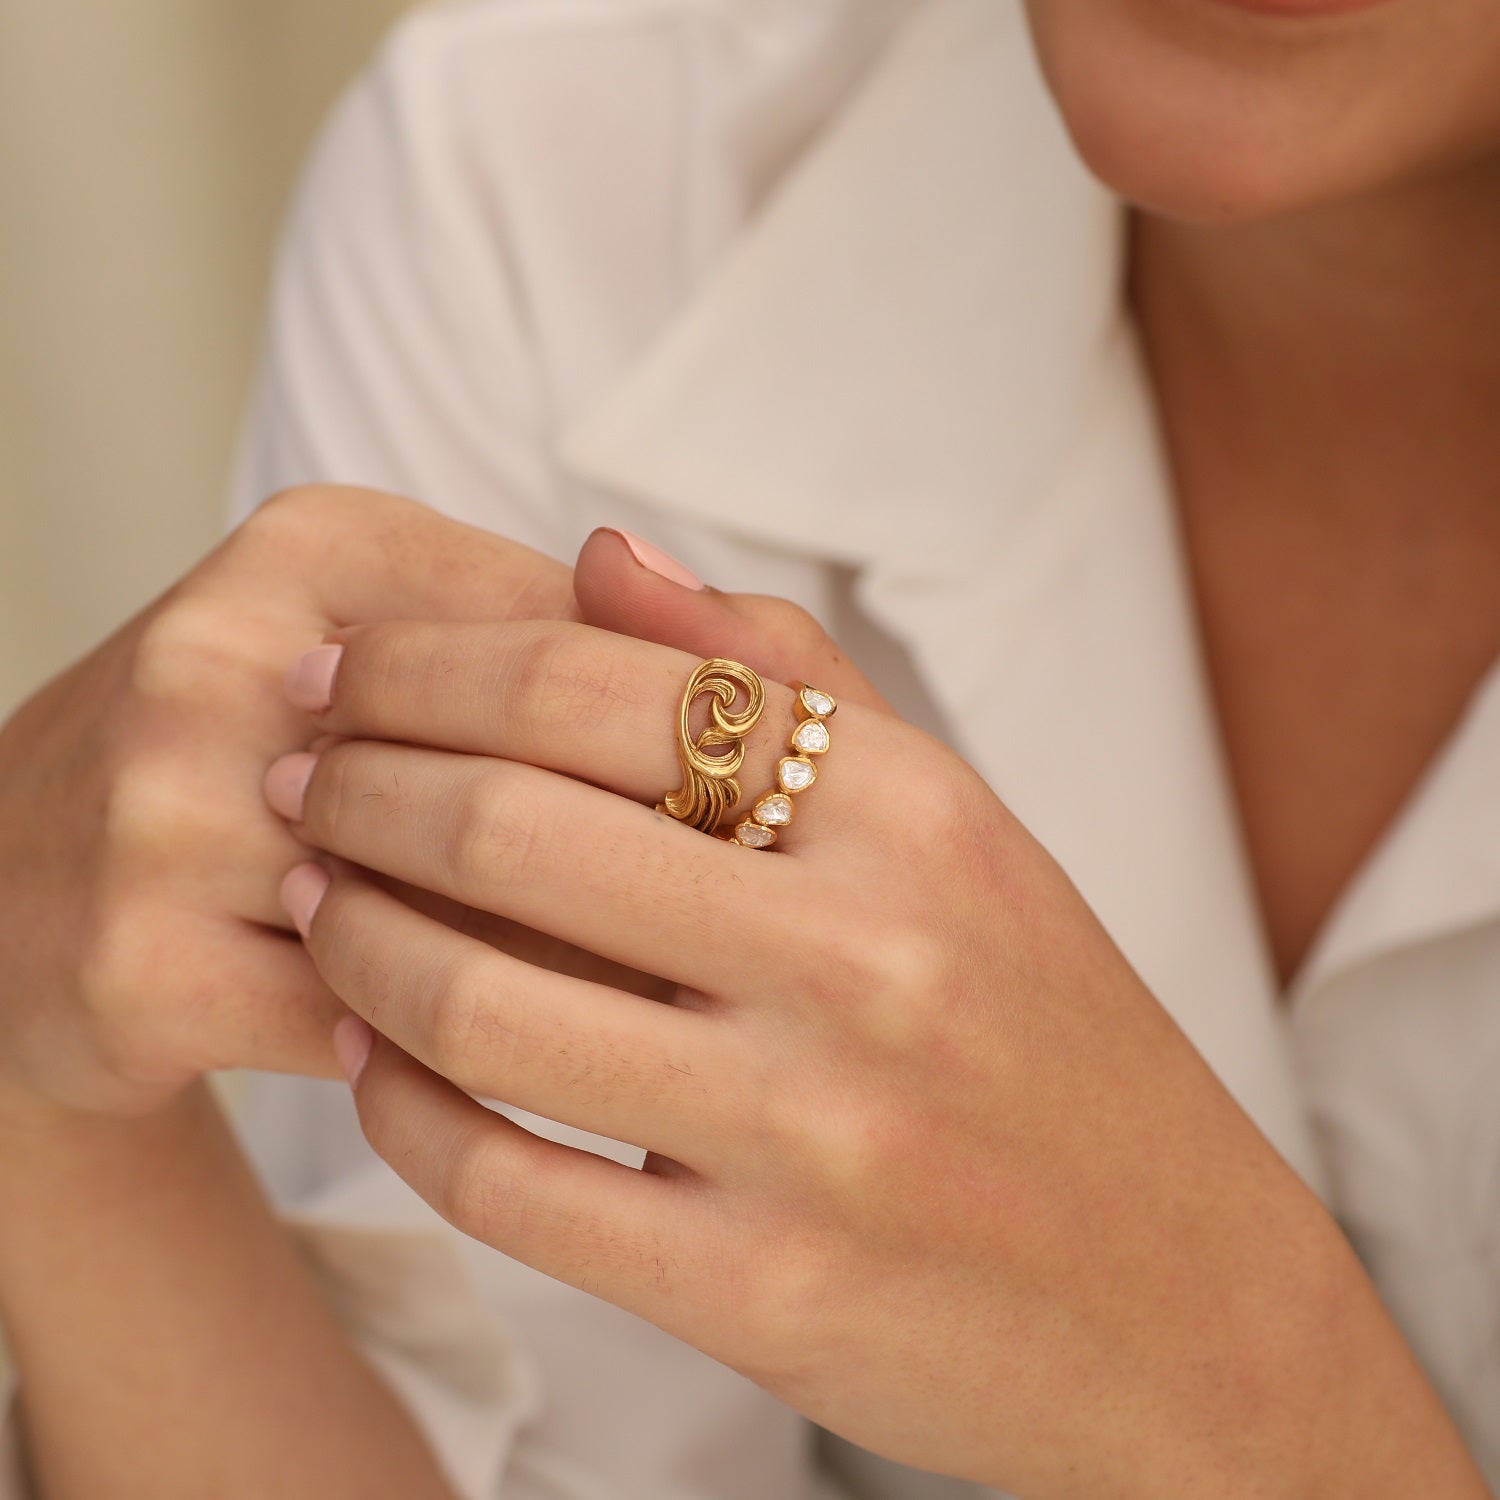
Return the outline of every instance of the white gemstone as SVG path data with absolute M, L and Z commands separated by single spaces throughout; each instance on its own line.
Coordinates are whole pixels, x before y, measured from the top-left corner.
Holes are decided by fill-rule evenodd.
M 781 787 L 786 791 L 793 792 L 801 791 L 812 784 L 817 775 L 816 768 L 811 762 L 804 759 L 787 757 L 778 762 L 778 775 Z
M 835 704 L 831 697 L 810 687 L 804 687 L 801 692 L 801 701 L 809 712 L 820 717 L 826 717 L 834 712 Z
M 828 728 L 823 724 L 815 720 L 810 720 L 801 724 L 792 736 L 792 747 L 808 754 L 821 754 L 829 748 L 830 738 Z
M 768 847 L 775 842 L 776 834 L 772 829 L 761 827 L 755 823 L 745 822 L 737 826 L 735 839 L 742 845 L 754 848 Z
M 754 817 L 761 823 L 773 826 L 783 826 L 791 822 L 793 814 L 793 805 L 791 799 L 783 794 L 774 794 L 760 800 L 754 807 Z

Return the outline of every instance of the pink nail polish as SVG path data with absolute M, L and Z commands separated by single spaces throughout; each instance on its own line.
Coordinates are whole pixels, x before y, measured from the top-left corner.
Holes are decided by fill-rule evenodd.
M 326 710 L 332 702 L 334 680 L 344 648 L 341 644 L 329 644 L 311 649 L 291 664 L 284 676 L 286 695 L 294 705 L 307 711 L 317 713 Z
M 281 756 L 268 768 L 263 781 L 263 793 L 268 804 L 279 816 L 294 822 L 301 821 L 306 790 L 319 756 L 309 752 L 297 752 Z
M 369 1057 L 374 1042 L 374 1033 L 367 1023 L 357 1016 L 351 1014 L 343 1017 L 335 1024 L 332 1037 L 335 1054 L 351 1086 L 356 1085 Z
M 670 581 L 691 590 L 700 591 L 705 586 L 691 571 L 663 550 L 644 540 L 618 528 L 608 528 L 614 531 L 625 543 L 639 564 Z
M 283 907 L 304 939 L 308 937 L 313 919 L 330 883 L 329 874 L 316 863 L 303 863 L 293 868 L 284 878 L 280 888 L 280 897 Z

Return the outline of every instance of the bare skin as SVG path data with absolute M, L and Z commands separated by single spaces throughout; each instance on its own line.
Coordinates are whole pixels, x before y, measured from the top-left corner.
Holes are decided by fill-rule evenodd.
M 1201 227 L 1141 214 L 1135 219 L 1133 292 L 1160 398 L 1208 661 L 1269 941 L 1282 982 L 1290 982 L 1343 888 L 1407 799 L 1500 650 L 1500 303 L 1493 270 L 1500 261 L 1500 160 L 1490 161 L 1359 204 L 1305 213 L 1267 225 Z
M 1206 652 L 1271 952 L 1284 985 L 1294 977 L 1341 890 L 1405 801 L 1500 647 L 1500 616 L 1492 602 L 1500 572 L 1500 434 L 1494 420 L 1500 392 L 1500 11 L 1488 0 L 1387 0 L 1351 10 L 1307 0 L 1271 9 L 1242 0 L 1027 0 L 1040 62 L 1076 146 L 1097 175 L 1135 207 L 1131 282 L 1173 465 Z

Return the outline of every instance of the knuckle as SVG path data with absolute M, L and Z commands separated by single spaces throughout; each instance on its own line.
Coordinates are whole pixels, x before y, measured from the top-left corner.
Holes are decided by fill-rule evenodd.
M 955 843 L 965 843 L 977 825 L 979 814 L 978 799 L 973 788 L 958 776 L 942 774 L 904 776 L 901 799 L 903 820 L 920 832 L 922 845 L 931 850 L 949 849 Z
M 867 1204 L 889 1180 L 908 1134 L 900 1107 L 889 1098 L 875 1097 L 851 1088 L 837 1093 L 819 1115 L 816 1148 L 820 1170 L 833 1203 Z
M 888 1188 L 893 1167 L 911 1149 L 912 1121 L 897 1092 L 888 1085 L 902 1073 L 861 1038 L 849 1038 L 840 1050 L 851 1066 L 827 1066 L 789 1082 L 785 1077 L 767 1080 L 742 1112 L 752 1126 L 756 1150 L 795 1166 L 814 1186 L 813 1200 L 823 1206 L 819 1211 L 836 1217 L 878 1200 Z
M 104 791 L 100 822 L 105 865 L 118 879 L 120 862 L 137 869 L 142 863 L 165 858 L 188 842 L 199 821 L 199 811 L 178 768 L 158 756 L 128 753 L 110 778 Z
M 136 1006 L 128 1010 L 117 1010 L 96 1020 L 93 1041 L 95 1054 L 108 1071 L 116 1077 L 137 1082 L 146 1082 L 185 1067 L 196 1073 L 212 1065 L 213 1059 L 192 1055 L 201 1049 L 186 1045 L 192 1031 L 175 1027 L 165 1013 Z
M 204 595 L 184 592 L 169 597 L 143 625 L 136 639 L 129 668 L 129 688 L 134 696 L 150 702 L 179 702 L 217 697 L 220 691 L 224 666 L 234 660 L 232 645 L 236 632 L 227 629 L 217 607 Z
M 866 959 L 867 994 L 903 1004 L 907 1008 L 926 1009 L 931 1000 L 945 989 L 949 981 L 950 953 L 942 935 L 931 929 L 908 924 L 890 923 L 867 940 Z
M 497 1003 L 502 991 L 492 956 L 482 952 L 466 955 L 452 964 L 442 980 L 431 1009 L 426 1043 L 433 1067 L 451 1078 L 481 1076 L 497 1085 L 510 1075 L 522 1043 L 524 1021 L 507 994 L 504 1004 Z
M 477 893 L 501 894 L 525 883 L 546 835 L 537 809 L 510 777 L 501 776 L 497 767 L 488 767 L 475 774 L 458 799 L 447 842 L 445 862 L 456 890 Z
M 248 546 L 271 557 L 319 555 L 337 533 L 358 527 L 364 530 L 389 521 L 406 508 L 420 509 L 415 502 L 365 487 L 327 483 L 304 483 L 277 490 L 263 500 L 234 533 L 233 542 L 238 548 Z
M 841 1011 L 864 1039 L 887 1054 L 902 1055 L 922 1044 L 945 1013 L 949 995 L 956 993 L 953 952 L 945 934 L 935 925 L 926 925 L 898 915 L 861 912 L 825 925 L 805 983 L 823 1006 Z
M 544 563 L 541 567 L 527 567 L 511 584 L 503 609 L 503 617 L 512 620 L 577 620 L 579 611 L 569 572 L 559 567 L 555 568 Z
M 733 1347 L 727 1350 L 734 1366 L 749 1377 L 784 1391 L 801 1387 L 824 1339 L 823 1328 L 834 1289 L 847 1279 L 847 1266 L 830 1254 L 821 1236 L 804 1228 L 782 1225 L 776 1234 L 756 1234 L 757 1255 L 723 1268 L 719 1280 L 736 1311 Z
M 804 607 L 788 600 L 768 597 L 763 604 L 763 625 L 771 644 L 782 654 L 802 651 L 823 641 L 826 633 L 818 620 Z
M 639 695 L 636 681 L 584 632 L 551 628 L 527 632 L 513 649 L 512 657 L 502 665 L 505 707 L 513 721 L 539 723 L 554 728 L 559 724 L 585 730 L 613 721 L 622 707 L 635 703 Z
M 77 971 L 78 994 L 87 1022 L 91 1045 L 104 1065 L 118 1076 L 133 1076 L 170 1063 L 180 1030 L 194 1031 L 193 1011 L 205 1007 L 208 992 L 179 996 L 173 982 L 165 928 L 158 917 L 130 902 L 118 901 L 101 911 L 81 942 Z
M 779 1078 L 761 1078 L 759 1088 L 745 1090 L 747 1101 L 743 1110 L 744 1139 L 754 1143 L 754 1148 L 782 1162 L 804 1162 L 814 1149 L 821 1107 L 808 1087 L 789 1087 Z
M 319 484 L 300 484 L 286 487 L 272 493 L 246 518 L 241 529 L 248 535 L 264 534 L 304 536 L 327 525 L 329 519 L 347 500 L 348 492 L 338 486 Z
M 828 913 L 807 960 L 808 978 L 822 997 L 837 1002 L 857 1004 L 909 977 L 921 943 L 920 934 L 907 934 L 905 923 L 898 917 L 892 920 L 889 913 L 846 907 L 840 916 Z
M 455 1136 L 446 1147 L 438 1170 L 435 1206 L 445 1219 L 478 1239 L 495 1245 L 502 1237 L 513 1242 L 514 1230 L 522 1211 L 502 1168 L 501 1154 L 487 1149 L 487 1139 L 479 1127 L 472 1127 Z
M 125 911 L 115 903 L 102 903 L 80 939 L 77 970 L 78 993 L 84 1009 L 95 1023 L 129 1009 L 139 992 L 136 976 L 139 966 L 139 926 L 132 912 Z
M 518 634 L 501 664 L 503 694 L 507 708 L 512 714 L 532 716 L 538 699 L 548 699 L 557 689 L 557 684 L 566 681 L 566 673 L 559 668 L 560 638 L 555 632 L 546 630 L 527 630 Z
M 906 927 L 887 930 L 873 954 L 872 976 L 861 1005 L 862 1028 L 866 1036 L 890 1055 L 903 1058 L 914 1053 L 945 1025 L 949 1005 L 957 991 L 951 975 L 952 955 L 938 933 Z

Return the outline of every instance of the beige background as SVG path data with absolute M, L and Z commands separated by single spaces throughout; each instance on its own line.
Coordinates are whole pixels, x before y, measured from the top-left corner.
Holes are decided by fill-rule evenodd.
M 328 103 L 407 0 L 133 0 L 107 4 L 40 0 L 0 5 L 0 716 L 41 681 L 88 648 L 190 565 L 217 537 L 229 455 L 253 357 L 272 239 L 297 163 Z

